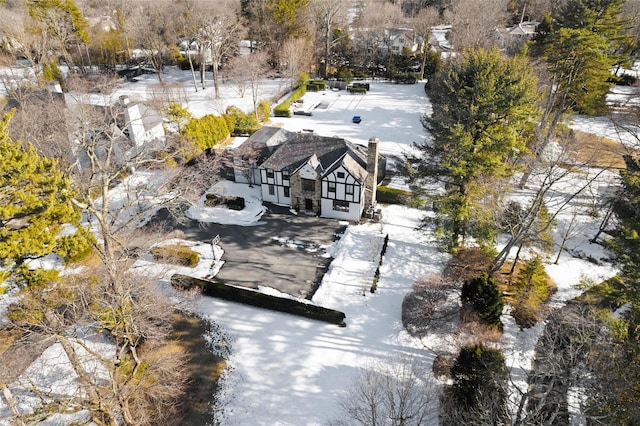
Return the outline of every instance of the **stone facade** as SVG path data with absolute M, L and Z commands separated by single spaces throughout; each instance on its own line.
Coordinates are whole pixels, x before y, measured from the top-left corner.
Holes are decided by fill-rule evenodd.
M 319 215 L 321 212 L 321 181 L 319 176 L 314 179 L 315 187 L 314 191 L 307 191 L 303 190 L 302 178 L 299 173 L 294 173 L 290 178 L 289 182 L 290 186 L 291 204 L 292 208 L 298 211 L 308 211 L 306 201 L 307 199 L 311 200 L 312 206 L 311 212 Z

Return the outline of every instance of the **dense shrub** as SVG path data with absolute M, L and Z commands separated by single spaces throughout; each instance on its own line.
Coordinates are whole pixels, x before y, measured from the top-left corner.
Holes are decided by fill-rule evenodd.
M 306 91 L 312 92 L 325 91 L 327 87 L 327 83 L 323 80 L 310 80 L 306 85 Z
M 152 248 L 151 252 L 154 260 L 159 262 L 175 264 L 183 266 L 193 267 L 196 266 L 199 261 L 199 257 L 198 253 L 185 246 L 177 244 L 161 246 Z
M 386 204 L 399 204 L 406 205 L 410 203 L 411 199 L 411 192 L 404 190 L 396 188 L 385 186 L 378 186 L 376 192 L 376 198 L 378 202 Z
M 76 262 L 84 259 L 90 255 L 96 242 L 95 236 L 86 228 L 80 227 L 75 234 L 62 236 L 56 240 L 56 254 L 65 260 L 65 262 Z
M 63 82 L 63 77 L 61 71 L 57 62 L 51 61 L 53 62 L 44 62 L 42 72 L 43 78 L 47 81 L 56 81 Z
M 518 274 L 512 285 L 515 293 L 515 299 L 513 313 L 514 318 L 520 327 L 531 327 L 541 320 L 545 303 L 556 290 L 555 285 L 545 271 L 544 266 L 540 257 L 536 256 L 525 264 Z
M 245 207 L 245 199 L 242 197 L 229 197 L 226 202 L 228 208 L 232 210 L 243 210 Z
M 288 97 L 274 108 L 274 116 L 279 117 L 291 117 L 290 107 L 292 103 L 299 99 L 305 94 L 307 82 L 309 81 L 309 77 L 307 73 L 301 72 L 299 76 L 299 80 L 296 84 L 295 88 Z
M 451 369 L 452 387 L 453 395 L 458 403 L 468 406 L 473 405 L 479 393 L 497 393 L 504 398 L 506 381 L 508 374 L 503 355 L 499 350 L 487 347 L 482 344 L 474 344 L 461 349 Z
M 266 122 L 268 119 L 270 115 L 271 111 L 271 105 L 268 101 L 264 100 L 263 100 L 258 103 L 256 112 L 257 118 L 260 122 Z
M 474 344 L 461 349 L 450 370 L 453 385 L 445 389 L 441 403 L 441 412 L 440 421 L 443 426 L 473 425 L 477 424 L 498 425 L 508 425 L 510 419 L 508 407 L 507 386 L 508 372 L 506 368 L 504 358 L 499 350 L 493 349 L 480 344 Z
M 226 205 L 229 209 L 234 210 L 243 210 L 245 207 L 245 199 L 242 197 L 222 197 L 215 194 L 207 193 L 205 196 L 204 204 L 209 207 L 214 207 L 222 205 Z
M 182 134 L 196 146 L 200 152 L 211 148 L 227 138 L 230 132 L 226 120 L 222 117 L 209 114 L 199 118 L 191 118 L 182 129 Z
M 500 317 L 504 306 L 503 298 L 497 283 L 492 277 L 485 273 L 479 277 L 466 281 L 462 287 L 461 296 L 463 303 L 469 304 L 483 321 L 491 325 L 501 325 Z
M 347 90 L 349 93 L 356 94 L 365 94 L 367 93 L 367 89 L 363 87 L 348 87 Z
M 336 78 L 339 80 L 344 81 L 348 83 L 352 81 L 354 77 L 353 73 L 349 68 L 345 66 L 340 66 L 342 67 L 339 67 L 336 73 Z
M 229 106 L 225 112 L 224 117 L 231 135 L 234 136 L 250 135 L 256 132 L 260 126 L 257 119 L 254 114 L 250 113 L 248 114 L 234 106 Z

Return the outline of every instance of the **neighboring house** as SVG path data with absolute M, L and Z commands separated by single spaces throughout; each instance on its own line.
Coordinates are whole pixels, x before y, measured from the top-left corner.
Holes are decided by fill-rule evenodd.
M 451 25 L 439 25 L 431 28 L 431 34 L 429 42 L 431 49 L 436 51 L 442 53 L 448 52 L 452 50 L 452 46 L 448 38 L 450 32 L 452 28 Z
M 319 136 L 309 132 L 292 134 L 278 146 L 264 162 L 257 163 L 263 201 L 290 207 L 296 210 L 311 213 L 330 218 L 356 221 L 360 219 L 364 211 L 376 204 L 376 185 L 384 178 L 386 161 L 378 155 L 378 139 L 371 139 L 367 147 L 354 144 L 341 138 Z M 274 137 L 282 137 L 284 133 L 275 132 Z
M 144 104 L 131 102 L 128 96 L 124 95 L 120 97 L 120 103 L 123 108 L 126 131 L 129 137 L 138 147 L 145 143 L 164 138 L 165 134 L 162 117 L 154 110 L 145 106 Z
M 496 31 L 498 41 L 501 47 L 512 51 L 516 50 L 524 43 L 535 36 L 537 32 L 537 27 L 539 23 L 535 21 L 524 21 L 509 28 L 498 28 Z
M 421 50 L 423 41 L 420 37 L 418 37 L 413 29 L 403 28 L 394 28 L 390 29 L 385 29 L 385 47 L 394 53 L 399 54 L 406 50 L 410 52 L 415 52 Z

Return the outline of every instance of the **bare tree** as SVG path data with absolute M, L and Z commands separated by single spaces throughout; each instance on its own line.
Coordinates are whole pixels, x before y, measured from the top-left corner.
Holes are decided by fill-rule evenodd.
M 220 92 L 219 71 L 225 59 L 232 56 L 238 51 L 239 45 L 244 29 L 236 14 L 236 2 L 230 1 L 219 2 L 212 8 L 204 4 L 200 4 L 201 9 L 198 12 L 201 18 L 198 24 L 197 36 L 197 40 L 199 44 L 200 54 L 201 76 L 204 89 L 204 67 L 207 62 L 211 63 L 216 100 L 220 98 Z
M 438 23 L 441 19 L 437 10 L 433 7 L 425 7 L 412 19 L 412 25 L 418 37 L 422 40 L 421 55 L 422 57 L 420 71 L 420 80 L 424 79 L 426 63 L 430 47 L 430 40 L 432 27 Z
M 491 0 L 479 2 L 474 0 L 456 0 L 452 8 L 448 8 L 444 15 L 445 21 L 451 24 L 452 28 L 450 35 L 453 48 L 459 51 L 466 48 L 477 48 L 481 47 L 487 49 L 495 45 L 497 40 L 495 32 L 498 27 L 502 27 L 506 25 L 508 20 L 507 15 L 507 6 L 508 0 Z
M 547 231 L 554 225 L 556 217 L 568 207 L 579 196 L 598 181 L 607 169 L 593 169 L 589 167 L 591 159 L 578 163 L 571 156 L 576 145 L 570 144 L 563 148 L 559 148 L 559 152 L 547 155 L 547 161 L 538 170 L 536 189 L 528 206 L 522 211 L 518 221 L 514 222 L 515 226 L 511 228 L 509 238 L 504 247 L 493 260 L 491 271 L 495 272 L 501 269 L 513 248 L 522 246 L 533 237 L 532 232 L 537 235 Z M 550 204 L 549 195 L 555 188 L 564 182 L 571 176 L 582 176 L 582 184 L 574 188 L 564 196 L 557 198 Z M 549 208 L 549 214 L 542 225 L 536 229 L 535 224 L 539 220 L 540 214 L 545 208 Z M 573 164 L 573 167 L 566 167 L 566 164 Z M 597 155 L 596 151 L 591 155 Z
M 140 54 L 157 72 L 159 81 L 163 84 L 162 70 L 165 62 L 170 55 L 180 29 L 179 20 L 174 17 L 179 13 L 175 2 L 167 0 L 160 0 L 152 2 L 139 2 L 136 7 L 131 10 L 129 18 L 122 18 L 130 30 L 133 47 L 139 49 Z
M 300 73 L 310 69 L 312 53 L 312 49 L 311 42 L 305 38 L 294 38 L 286 41 L 281 48 L 279 55 L 279 61 L 281 69 L 284 71 L 285 75 L 290 81 L 292 85 L 298 81 Z
M 330 69 L 331 57 L 331 49 L 338 40 L 333 39 L 333 31 L 337 26 L 346 24 L 346 5 L 344 1 L 340 0 L 312 0 L 311 5 L 311 13 L 316 25 L 318 31 L 321 35 L 321 39 L 323 43 L 323 49 L 320 74 L 323 78 L 327 78 L 327 70 Z
M 347 389 L 346 394 L 339 402 L 342 411 L 347 419 L 332 422 L 335 426 L 357 424 L 365 426 L 380 426 L 384 425 L 401 426 L 424 425 L 434 421 L 437 417 L 437 409 L 438 391 L 436 386 L 429 378 L 429 374 L 420 367 L 417 360 L 408 358 L 402 358 L 383 363 L 379 363 L 363 368 L 354 380 L 353 384 Z
M 232 80 L 235 84 L 239 93 L 243 98 L 247 88 L 251 91 L 253 110 L 255 115 L 257 108 L 260 84 L 266 75 L 269 69 L 268 56 L 265 52 L 258 51 L 247 55 L 240 55 L 232 59 L 229 64 L 229 70 Z
M 43 399 L 48 409 L 71 410 L 88 409 L 94 422 L 99 425 L 124 425 L 180 424 L 179 407 L 187 376 L 184 367 L 187 356 L 169 341 L 171 307 L 164 296 L 154 291 L 147 281 L 138 276 L 121 276 L 122 280 L 127 283 L 128 293 L 116 294 L 105 284 L 110 280 L 100 280 L 98 275 L 68 278 L 49 287 L 33 289 L 10 308 L 9 317 L 13 324 L 27 335 L 35 334 L 40 339 L 60 343 L 78 383 L 77 391 L 72 394 L 48 395 Z M 102 339 L 111 338 L 112 345 L 99 349 L 90 342 L 97 337 L 89 330 L 97 330 Z M 23 384 L 25 390 L 36 394 L 46 392 L 28 381 Z

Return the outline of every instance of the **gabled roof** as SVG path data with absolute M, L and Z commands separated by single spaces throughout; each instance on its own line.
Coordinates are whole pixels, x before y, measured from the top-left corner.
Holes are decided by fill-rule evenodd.
M 347 152 L 337 161 L 328 169 L 324 172 L 323 177 L 331 173 L 335 170 L 341 166 L 360 183 L 364 183 L 366 179 L 367 173 L 366 168 L 363 168 L 359 162 L 352 157 L 353 153 Z
M 260 167 L 278 170 L 287 170 L 292 171 L 298 169 L 301 165 L 305 163 L 315 154 L 323 170 L 331 167 L 334 163 L 348 152 L 352 154 L 352 158 L 363 168 L 366 169 L 366 153 L 361 150 L 354 144 L 341 138 L 320 136 L 312 133 L 295 133 L 277 148 L 273 154 Z

